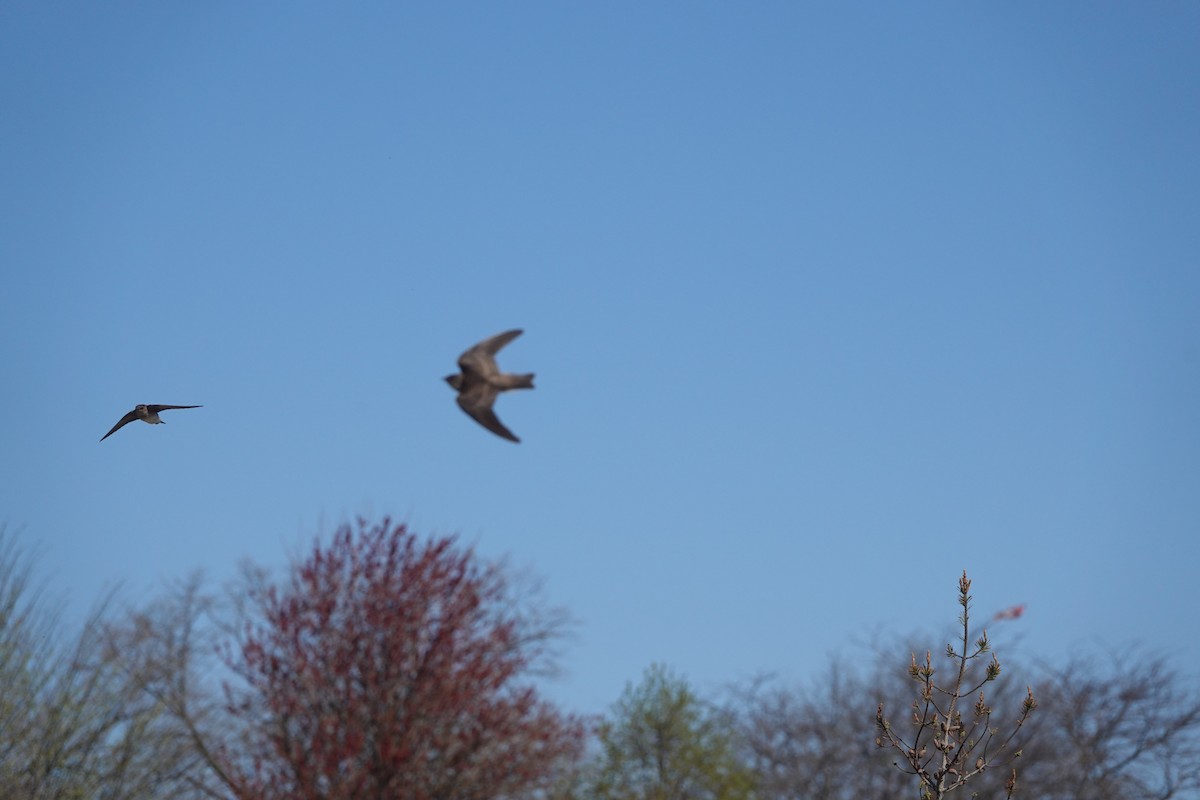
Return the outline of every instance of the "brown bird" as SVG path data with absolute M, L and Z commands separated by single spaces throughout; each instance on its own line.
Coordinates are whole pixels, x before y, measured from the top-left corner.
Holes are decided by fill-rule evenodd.
M 512 389 L 533 388 L 534 373 L 522 374 L 502 373 L 495 362 L 495 354 L 524 331 L 520 329 L 514 329 L 489 338 L 475 345 L 463 353 L 457 362 L 461 372 L 447 376 L 445 381 L 458 392 L 457 403 L 464 411 L 481 425 L 497 435 L 514 442 L 520 441 L 511 431 L 500 422 L 493 409 L 498 393 Z
M 154 405 L 138 404 L 134 409 L 124 415 L 116 424 L 100 441 L 102 441 L 128 423 L 139 419 L 149 424 L 162 424 L 165 422 L 159 418 L 159 412 L 172 409 L 185 409 L 203 407 L 198 405 Z

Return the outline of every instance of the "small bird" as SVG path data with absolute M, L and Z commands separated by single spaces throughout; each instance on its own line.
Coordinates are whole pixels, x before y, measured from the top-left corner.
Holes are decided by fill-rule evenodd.
M 1014 620 L 1020 618 L 1023 614 L 1026 608 L 1026 604 L 1022 603 L 1002 610 L 996 613 L 993 618 L 994 621 L 1009 620 Z
M 162 424 L 165 422 L 159 418 L 159 412 L 172 409 L 185 409 L 203 407 L 198 405 L 154 405 L 138 404 L 134 409 L 124 415 L 116 424 L 100 441 L 106 439 L 126 424 L 139 419 L 149 424 Z
M 514 329 L 481 341 L 463 353 L 457 363 L 462 373 L 449 375 L 444 380 L 458 392 L 457 404 L 470 416 L 490 431 L 513 442 L 521 441 L 500 421 L 492 409 L 499 392 L 520 388 L 534 389 L 534 373 L 518 374 L 500 372 L 494 357 L 498 351 L 522 333 L 522 329 Z

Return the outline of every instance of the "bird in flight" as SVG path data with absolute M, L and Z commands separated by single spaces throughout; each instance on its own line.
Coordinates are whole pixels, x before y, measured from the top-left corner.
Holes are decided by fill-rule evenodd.
M 491 432 L 513 442 L 521 441 L 496 417 L 493 406 L 499 393 L 512 389 L 534 388 L 534 373 L 522 374 L 502 373 L 495 362 L 495 354 L 524 331 L 515 328 L 482 341 L 462 353 L 457 362 L 461 372 L 447 376 L 445 381 L 458 392 L 457 403 L 466 413 Z
M 1026 608 L 1026 604 L 1022 603 L 1002 610 L 996 613 L 993 618 L 994 621 L 1007 620 L 1014 620 L 1020 618 L 1023 614 Z
M 203 407 L 196 405 L 154 405 L 138 404 L 135 408 L 124 415 L 116 424 L 100 441 L 106 439 L 126 424 L 139 419 L 149 424 L 163 424 L 164 421 L 160 419 L 159 412 L 172 409 L 185 409 Z

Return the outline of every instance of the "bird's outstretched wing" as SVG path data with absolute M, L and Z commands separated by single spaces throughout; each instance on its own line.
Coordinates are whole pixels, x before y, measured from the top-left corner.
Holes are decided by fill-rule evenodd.
M 494 411 L 493 405 L 498 393 L 496 389 L 486 384 L 481 383 L 474 386 L 470 389 L 459 394 L 456 400 L 459 406 L 471 417 L 488 430 L 501 437 L 517 443 L 521 441 L 508 428 L 501 423 Z
M 130 411 L 123 416 L 110 431 L 101 438 L 101 442 L 125 425 L 137 419 L 137 414 L 136 409 Z
M 156 414 L 164 410 L 179 409 L 184 409 L 204 407 L 200 405 L 160 405 L 148 405 L 147 408 L 150 412 Z
M 494 336 L 477 343 L 462 354 L 458 360 L 459 367 L 465 373 L 473 373 L 479 375 L 493 375 L 499 371 L 494 359 L 497 352 L 522 333 L 523 329 L 514 329 Z

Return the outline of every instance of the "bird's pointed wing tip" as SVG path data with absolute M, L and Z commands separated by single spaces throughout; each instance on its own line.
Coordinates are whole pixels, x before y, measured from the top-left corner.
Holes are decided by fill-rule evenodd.
M 496 435 L 519 444 L 520 440 L 498 418 L 490 402 L 483 401 L 478 397 L 468 397 L 464 399 L 464 395 L 460 394 L 456 400 L 461 409 L 481 426 Z M 494 401 L 494 394 L 490 399 Z

